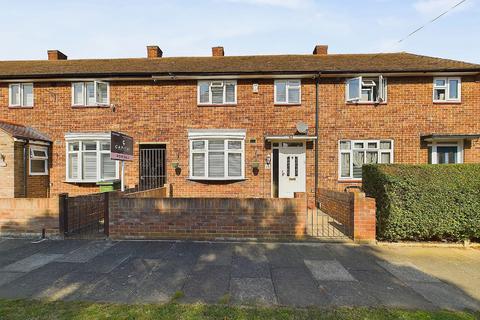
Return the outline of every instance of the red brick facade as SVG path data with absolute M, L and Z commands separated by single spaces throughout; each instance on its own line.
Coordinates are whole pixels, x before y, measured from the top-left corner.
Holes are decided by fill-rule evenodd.
M 133 136 L 135 143 L 135 159 L 138 159 L 139 143 L 146 142 L 166 143 L 167 149 L 167 181 L 172 184 L 173 195 L 180 197 L 271 197 L 271 170 L 264 167 L 266 155 L 272 152 L 264 140 L 265 135 L 291 135 L 296 132 L 295 125 L 301 120 L 309 125 L 309 134 L 314 134 L 315 122 L 315 83 L 313 79 L 302 79 L 301 105 L 295 106 L 274 105 L 274 79 L 238 80 L 237 104 L 233 106 L 197 106 L 197 80 L 119 81 L 110 82 L 110 102 L 114 107 L 83 108 L 71 106 L 71 83 L 59 81 L 51 82 L 36 82 L 34 88 L 34 108 L 8 108 L 8 83 L 0 84 L 0 119 L 34 127 L 51 137 L 53 142 L 50 177 L 52 195 L 60 193 L 81 194 L 98 191 L 97 185 L 65 183 L 65 132 L 93 132 L 120 131 Z M 319 93 L 319 188 L 343 189 L 354 182 L 338 182 L 338 139 L 392 139 L 394 143 L 394 163 L 427 163 L 427 148 L 420 140 L 420 135 L 431 133 L 480 133 L 480 124 L 477 117 L 480 107 L 480 80 L 473 76 L 462 76 L 462 103 L 432 103 L 433 76 L 420 77 L 388 77 L 388 102 L 381 104 L 346 104 L 345 99 L 345 78 L 320 78 Z M 245 162 L 245 181 L 202 183 L 188 180 L 189 172 L 189 154 L 187 130 L 207 128 L 246 129 Z M 307 146 L 307 191 L 311 197 L 314 187 L 314 145 L 310 142 Z M 465 144 L 464 162 L 477 162 L 480 158 L 480 144 L 474 140 Z M 139 168 L 137 160 L 126 164 L 126 184 L 132 186 L 138 183 Z M 261 162 L 258 172 L 253 171 L 251 165 L 256 158 Z M 171 166 L 172 161 L 178 161 L 181 169 L 177 173 Z M 258 93 L 252 92 L 253 83 L 259 83 Z

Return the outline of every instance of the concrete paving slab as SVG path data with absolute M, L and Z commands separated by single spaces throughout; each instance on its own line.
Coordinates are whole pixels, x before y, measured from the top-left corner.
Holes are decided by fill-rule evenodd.
M 379 300 L 381 306 L 394 307 L 412 309 L 423 309 L 428 310 L 435 309 L 434 305 L 412 289 L 386 271 L 381 272 L 373 271 L 365 271 L 353 270 L 349 272 L 359 281 L 362 288 L 365 292 Z
M 21 272 L 0 272 L 0 286 L 1 286 L 10 282 L 25 275 L 25 273 Z
M 195 302 L 218 303 L 220 299 L 226 295 L 229 289 L 230 267 L 224 266 L 211 266 L 210 268 L 190 274 L 187 279 L 183 288 L 183 291 L 185 295 L 181 300 L 184 302 L 194 303 Z
M 41 267 L 61 257 L 61 254 L 46 254 L 38 253 L 13 263 L 2 268 L 1 271 L 16 272 L 29 272 L 36 269 Z
M 357 306 L 376 307 L 380 306 L 380 301 L 371 295 L 363 288 L 363 284 L 356 282 L 334 281 L 319 281 L 319 287 L 325 292 L 329 299 L 331 305 L 340 307 Z
M 92 241 L 86 240 L 48 240 L 49 244 L 48 247 L 45 248 L 39 251 L 42 253 L 55 254 L 66 254 L 71 252 L 83 246 L 87 245 Z
M 26 246 L 32 242 L 31 240 L 21 239 L 2 239 L 0 243 L 0 252 L 2 253 L 10 251 L 10 250 L 19 248 L 23 246 Z
M 56 260 L 58 262 L 79 263 L 83 263 L 87 262 L 103 252 L 116 244 L 116 242 L 102 241 L 95 241 L 86 244 Z
M 467 309 L 476 311 L 480 311 L 480 302 L 470 297 L 460 290 L 448 284 L 439 282 L 423 282 L 413 281 L 406 284 L 411 287 L 411 288 L 438 307 L 442 309 L 457 310 L 463 310 Z
M 312 260 L 334 260 L 335 258 L 331 251 L 329 250 L 327 245 L 323 244 L 308 244 L 302 245 L 302 244 L 297 246 L 297 250 L 303 258 L 303 259 Z
M 331 302 L 325 291 L 320 289 L 308 270 L 304 267 L 296 268 L 272 268 L 272 276 L 273 282 L 279 303 L 282 305 L 290 305 L 302 307 L 313 306 L 326 306 Z
M 303 266 L 303 258 L 297 250 L 296 247 L 297 246 L 285 244 L 277 244 L 267 244 L 265 251 L 266 255 L 271 266 L 276 267 L 296 267 Z
M 23 276 L 8 283 L 0 287 L 0 298 L 31 298 L 40 297 L 44 291 L 48 289 L 56 280 L 66 274 L 74 271 L 79 268 L 79 265 L 68 263 L 62 263 L 52 262 L 39 268 L 27 273 Z
M 339 261 L 345 269 L 350 270 L 363 270 L 378 271 L 382 271 L 382 268 L 376 263 L 377 259 L 374 251 L 369 246 L 347 245 L 335 244 L 325 245 L 331 253 L 335 260 Z
M 305 265 L 310 271 L 315 279 L 319 281 L 356 281 L 354 277 L 336 260 L 304 260 Z
M 274 305 L 278 303 L 276 298 L 274 289 L 272 281 L 270 278 L 231 278 L 230 289 L 231 297 L 233 302 L 238 304 L 261 305 Z
M 84 272 L 102 273 L 106 274 L 111 272 L 120 265 L 127 260 L 131 256 L 127 255 L 117 255 L 105 254 L 103 255 L 99 255 L 90 260 L 86 262 L 84 268 L 83 267 Z
M 253 262 L 260 263 L 266 263 L 269 261 L 268 260 L 265 253 L 266 251 L 265 247 L 261 244 L 235 244 L 234 247 L 234 255 L 244 257 L 248 259 Z
M 163 257 L 166 253 L 174 244 L 174 242 L 152 241 L 120 241 L 115 243 L 115 245 L 110 248 L 106 250 L 104 254 L 121 255 L 129 255 L 134 258 L 151 259 L 158 259 Z
M 2 257 L 12 260 L 20 260 L 28 257 L 34 254 L 42 252 L 47 249 L 51 245 L 51 241 L 46 240 L 36 243 L 31 242 L 33 241 L 22 241 L 22 246 L 14 247 L 6 251 L 2 252 Z
M 206 268 L 213 265 L 228 266 L 232 263 L 233 247 L 228 244 L 220 243 L 216 244 L 210 243 L 205 246 L 201 251 L 198 258 L 195 270 L 200 270 Z
M 270 278 L 270 270 L 268 262 L 259 262 L 253 261 L 247 257 L 235 255 L 232 260 L 232 265 L 231 276 L 234 278 Z
M 405 282 L 429 282 L 436 283 L 441 282 L 440 280 L 432 276 L 421 271 L 417 266 L 410 262 L 394 262 L 390 261 L 390 262 L 380 260 L 376 262 L 392 274 L 401 280 Z
M 164 303 L 170 301 L 177 291 L 181 291 L 187 279 L 189 270 L 185 268 L 178 268 L 176 264 L 166 261 L 157 260 L 158 264 L 154 267 L 151 270 L 132 293 L 132 300 L 137 303 Z

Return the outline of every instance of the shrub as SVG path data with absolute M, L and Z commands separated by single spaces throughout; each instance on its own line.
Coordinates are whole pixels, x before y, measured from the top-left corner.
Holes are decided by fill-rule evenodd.
M 396 165 L 363 165 L 363 189 L 367 195 L 376 198 L 377 210 L 377 235 L 379 239 L 392 241 L 403 240 L 445 240 L 454 241 L 480 238 L 480 164 L 424 165 Z

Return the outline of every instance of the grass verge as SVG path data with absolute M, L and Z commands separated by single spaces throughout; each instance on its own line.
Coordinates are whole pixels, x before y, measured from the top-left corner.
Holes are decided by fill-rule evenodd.
M 480 318 L 480 313 L 437 311 L 418 311 L 394 309 L 354 308 L 322 309 L 303 309 L 279 307 L 275 308 L 247 307 L 196 304 L 192 305 L 173 303 L 161 304 L 130 305 L 78 302 L 52 302 L 24 300 L 0 300 L 0 319 L 4 320 L 31 319 L 39 320 L 44 319 L 54 320 L 67 319 L 77 320 L 108 319 L 137 319 L 141 320 L 158 319 L 187 320 L 219 319 L 223 320 L 264 319 L 293 319 L 298 320 L 309 319 L 398 319 L 445 320 L 449 319 L 456 320 L 472 320 Z

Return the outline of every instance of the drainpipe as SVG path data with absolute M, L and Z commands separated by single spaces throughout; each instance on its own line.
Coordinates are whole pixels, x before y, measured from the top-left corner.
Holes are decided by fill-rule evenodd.
M 315 78 L 315 137 L 316 135 L 315 144 L 315 178 L 314 183 L 315 187 L 314 192 L 314 202 L 316 206 L 317 199 L 318 187 L 319 161 L 319 80 L 321 76 L 321 72 L 318 72 L 318 73 Z
M 23 171 L 24 193 L 24 197 L 27 198 L 27 144 L 25 141 L 23 144 Z

